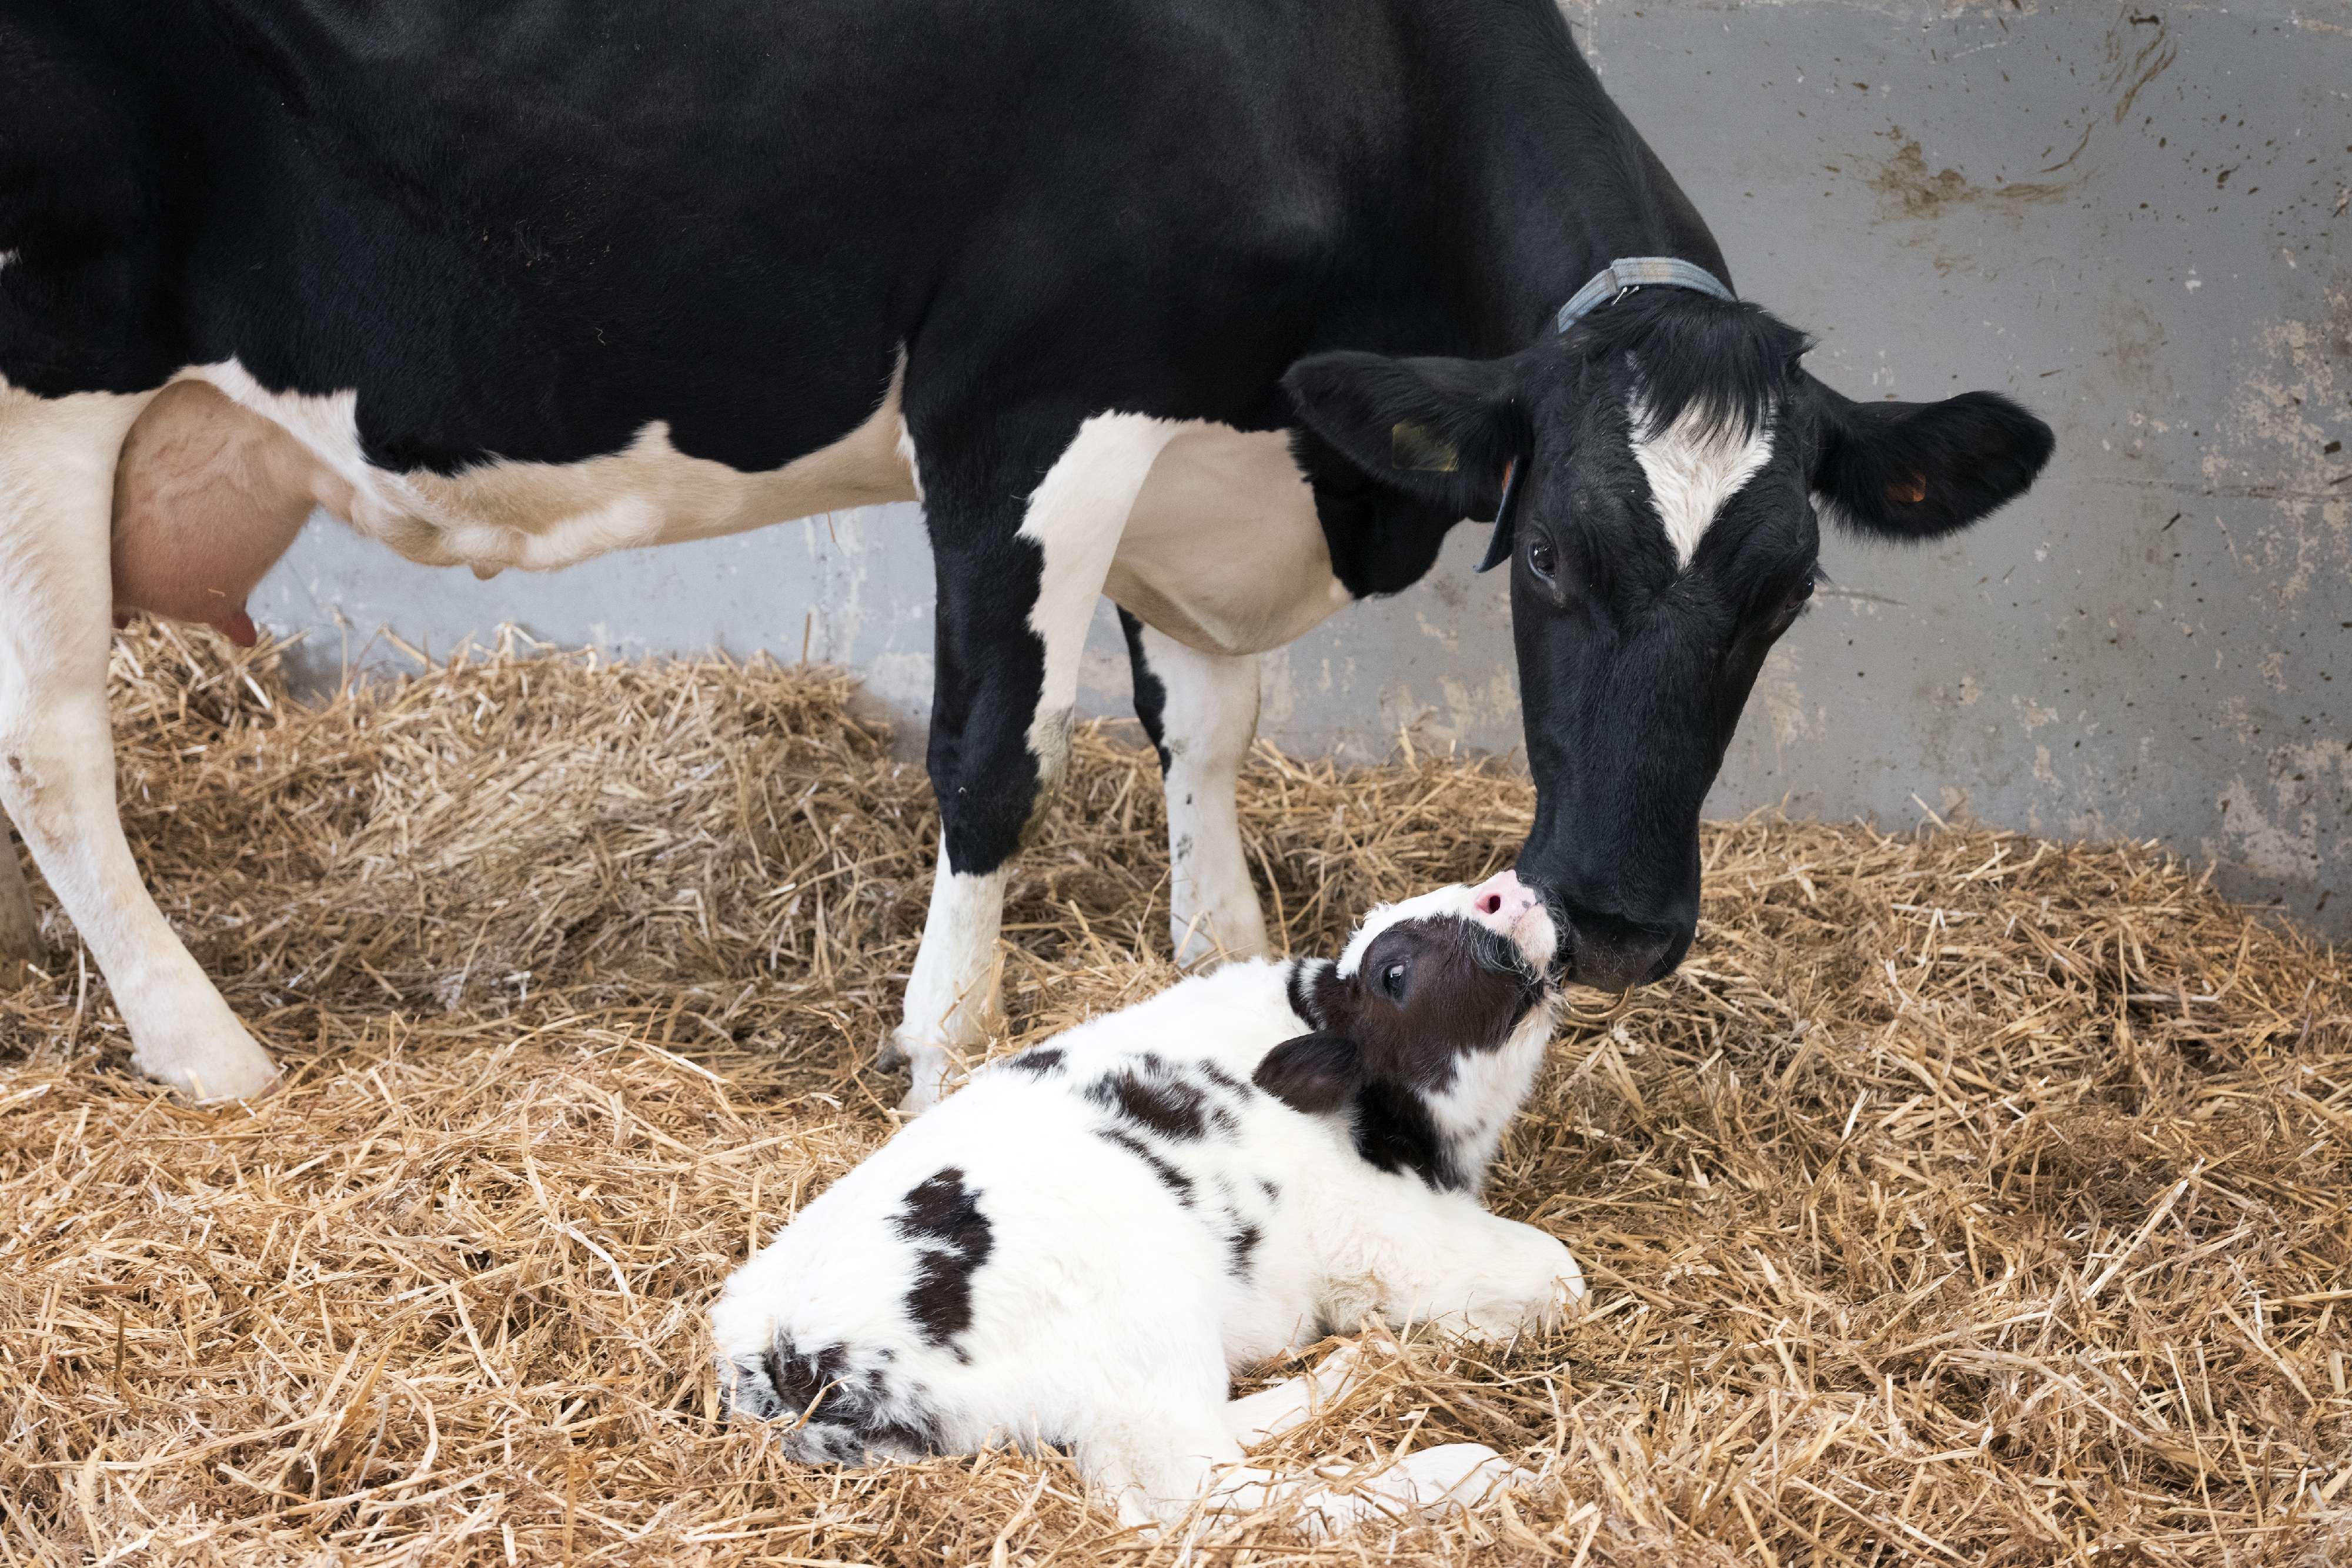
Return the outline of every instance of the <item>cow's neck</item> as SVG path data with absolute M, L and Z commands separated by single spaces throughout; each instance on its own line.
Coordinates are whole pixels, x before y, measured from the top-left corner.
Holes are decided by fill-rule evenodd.
M 1691 261 L 1731 282 L 1721 252 L 1695 208 L 1604 90 L 1550 0 L 1533 0 L 1507 24 L 1467 30 L 1451 40 L 1457 109 L 1466 103 L 1468 122 L 1451 143 L 1461 151 L 1449 217 L 1463 278 L 1463 308 L 1480 352 L 1508 352 L 1549 331 L 1559 308 L 1612 260 L 1625 256 L 1670 256 Z

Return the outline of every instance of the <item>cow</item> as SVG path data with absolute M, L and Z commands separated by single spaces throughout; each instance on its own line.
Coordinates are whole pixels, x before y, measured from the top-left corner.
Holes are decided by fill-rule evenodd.
M 982 1029 L 1007 873 L 1066 775 L 1082 643 L 1098 594 L 1122 607 L 1140 716 L 1165 769 L 1178 956 L 1268 950 L 1234 816 L 1234 778 L 1255 727 L 1257 659 L 1348 604 L 1416 582 L 1458 520 L 1494 518 L 1490 563 L 1507 565 L 1535 815 L 1516 869 L 1548 901 L 1569 980 L 1616 990 L 1667 975 L 1693 939 L 1699 883 L 1696 816 L 1766 652 L 1807 604 L 1822 517 L 1868 538 L 1936 538 L 2021 494 L 2052 450 L 2048 427 L 2000 395 L 1857 403 L 1806 371 L 1802 334 L 1735 294 L 1717 241 L 1587 65 L 1549 0 L 715 0 L 653 8 L 624 0 L 0 0 L 0 800 L 109 981 L 143 1071 L 203 1101 L 260 1092 L 274 1071 L 144 890 L 115 813 L 104 678 L 109 615 L 145 611 L 254 636 L 245 596 L 318 509 L 424 563 L 533 570 L 877 501 L 921 500 L 937 576 L 936 674 L 927 758 L 941 816 L 938 871 L 901 1019 L 880 1048 L 910 1064 L 909 1109 L 931 1104 Z
M 1295 1491 L 1243 1462 L 1244 1446 L 1281 1431 L 1345 1384 L 1347 1360 L 1229 1403 L 1232 1374 L 1374 1320 L 1496 1342 L 1550 1324 L 1586 1288 L 1577 1260 L 1555 1236 L 1490 1213 L 1477 1200 L 1488 1165 L 1536 1077 L 1555 1024 L 1557 938 L 1545 904 L 1507 870 L 1479 887 L 1445 887 L 1370 913 L 1338 958 L 1239 961 L 1001 1059 L 826 1189 L 728 1281 L 710 1315 L 719 1375 L 735 1415 L 768 1423 L 789 1457 L 817 1464 L 973 1451 L 994 1443 L 1063 1446 L 1128 1523 L 1180 1517 L 1204 1495 L 1246 1510 Z M 1483 1445 L 1446 1445 L 1391 1479 L 1381 1500 L 1400 1507 L 1471 1500 L 1509 1469 Z

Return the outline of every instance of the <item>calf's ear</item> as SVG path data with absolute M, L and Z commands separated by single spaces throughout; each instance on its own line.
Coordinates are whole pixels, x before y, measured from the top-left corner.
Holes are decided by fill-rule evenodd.
M 1507 469 L 1529 448 L 1529 427 L 1517 398 L 1520 371 L 1515 360 L 1476 361 L 1448 358 L 1392 359 L 1367 352 L 1341 351 L 1309 356 L 1292 364 L 1282 382 L 1302 421 L 1370 479 L 1448 509 L 1454 517 L 1492 517 L 1501 499 Z
M 1830 519 L 1862 535 L 1907 541 L 1937 538 L 1970 525 L 2024 492 L 2042 470 L 2055 446 L 2051 427 L 2010 399 L 1990 392 L 1971 392 L 1933 403 L 1856 402 L 1805 374 L 1799 378 L 1816 432 L 1816 460 L 1810 485 Z
M 1361 1055 L 1354 1041 L 1342 1035 L 1318 1031 L 1289 1039 L 1268 1052 L 1252 1076 L 1259 1087 L 1303 1113 L 1320 1113 L 1349 1102 L 1363 1081 Z

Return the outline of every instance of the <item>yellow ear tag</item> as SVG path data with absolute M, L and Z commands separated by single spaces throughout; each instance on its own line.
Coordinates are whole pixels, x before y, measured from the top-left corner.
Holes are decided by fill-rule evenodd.
M 1402 421 L 1392 426 L 1391 466 L 1397 470 L 1446 473 L 1457 472 L 1461 465 L 1458 448 L 1424 425 Z

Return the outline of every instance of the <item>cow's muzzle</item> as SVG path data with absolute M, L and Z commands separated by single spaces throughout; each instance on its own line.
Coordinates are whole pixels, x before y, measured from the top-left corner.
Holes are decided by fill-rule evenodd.
M 1557 962 L 1562 980 L 1613 994 L 1664 978 L 1685 956 L 1694 934 L 1691 926 L 1653 925 L 1583 909 L 1563 900 L 1549 900 L 1559 942 Z

